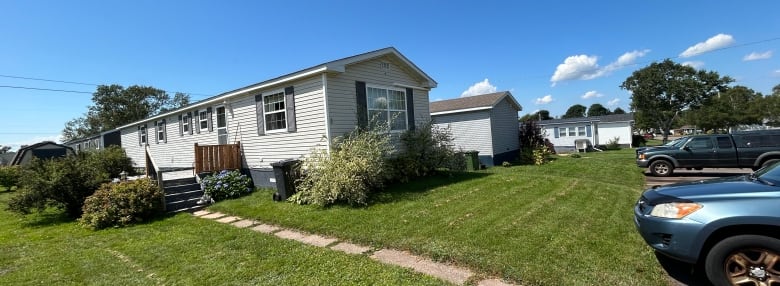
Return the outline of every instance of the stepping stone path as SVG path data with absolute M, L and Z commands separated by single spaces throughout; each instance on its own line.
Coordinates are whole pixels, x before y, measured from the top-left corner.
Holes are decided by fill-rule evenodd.
M 213 220 L 240 228 L 248 228 L 257 232 L 274 235 L 280 238 L 295 240 L 302 243 L 355 255 L 367 255 L 372 259 L 387 264 L 403 267 L 444 280 L 457 285 L 463 285 L 472 279 L 477 279 L 472 271 L 466 268 L 437 262 L 407 252 L 390 249 L 381 249 L 374 251 L 368 246 L 359 245 L 333 238 L 307 233 L 233 216 L 216 212 L 202 210 L 192 213 L 196 217 Z M 516 284 L 506 283 L 499 279 L 486 279 L 476 282 L 480 286 L 512 286 Z

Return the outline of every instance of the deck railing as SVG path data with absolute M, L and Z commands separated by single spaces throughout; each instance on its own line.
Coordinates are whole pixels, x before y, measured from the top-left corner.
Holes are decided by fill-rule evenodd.
M 240 169 L 242 165 L 241 159 L 240 142 L 236 142 L 235 144 L 211 145 L 198 145 L 196 142 L 194 147 L 195 155 L 195 173 L 200 174 L 206 172 L 217 172 L 223 170 L 231 170 Z
M 148 145 L 145 148 L 145 163 L 146 167 L 145 170 L 147 178 L 149 178 L 156 181 L 157 185 L 160 190 L 164 195 L 163 177 L 162 172 L 159 167 L 155 162 L 153 158 L 150 153 L 150 149 Z M 163 194 L 162 198 L 162 202 L 163 210 L 165 210 L 165 204 L 166 206 L 165 197 Z

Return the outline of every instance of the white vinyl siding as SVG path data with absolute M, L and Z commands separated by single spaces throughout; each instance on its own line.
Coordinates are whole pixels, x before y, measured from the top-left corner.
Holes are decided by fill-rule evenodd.
M 439 115 L 434 115 L 434 124 L 441 128 L 448 128 L 452 135 L 455 149 L 465 151 L 470 151 L 474 150 L 479 151 L 480 163 L 489 166 L 493 165 L 492 159 L 493 151 L 492 143 L 493 139 L 491 130 L 490 113 L 489 109 L 480 111 L 464 112 Z
M 356 81 L 366 82 L 367 86 L 385 86 L 405 90 L 403 87 L 395 86 L 397 84 L 412 86 L 421 86 L 424 79 L 414 77 L 407 69 L 401 68 L 401 64 L 392 57 L 384 56 L 355 64 L 346 66 L 346 72 L 339 74 L 327 74 L 328 88 L 328 107 L 332 137 L 341 136 L 353 130 L 357 124 Z M 429 99 L 427 90 L 414 88 L 412 93 L 415 124 L 419 125 L 430 120 Z M 382 68 L 384 63 L 389 63 L 389 69 Z
M 510 99 L 505 97 L 491 109 L 491 126 L 493 151 L 493 155 L 516 151 L 520 149 L 519 143 L 518 112 L 517 108 L 510 103 Z

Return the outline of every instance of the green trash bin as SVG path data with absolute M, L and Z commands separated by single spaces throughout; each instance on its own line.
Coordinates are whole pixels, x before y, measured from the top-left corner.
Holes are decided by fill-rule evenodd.
M 466 161 L 466 166 L 468 171 L 472 171 L 479 170 L 480 168 L 480 164 L 478 155 L 479 151 L 466 151 L 464 153 Z

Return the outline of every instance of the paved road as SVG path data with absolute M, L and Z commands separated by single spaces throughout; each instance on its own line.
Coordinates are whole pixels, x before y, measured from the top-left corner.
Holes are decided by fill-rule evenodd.
M 668 177 L 655 177 L 646 171 L 646 186 L 650 187 L 658 185 L 664 185 L 681 182 L 693 181 L 732 176 L 750 173 L 752 170 L 748 168 L 744 169 L 730 168 L 711 168 L 713 169 L 693 170 L 675 170 L 672 176 Z M 692 272 L 691 266 L 667 258 L 661 255 L 656 255 L 660 264 L 666 271 L 669 275 L 671 285 L 676 286 L 707 286 L 711 285 L 703 276 L 700 270 Z

